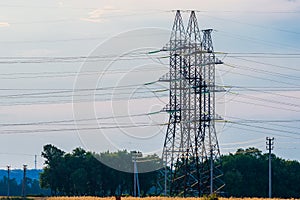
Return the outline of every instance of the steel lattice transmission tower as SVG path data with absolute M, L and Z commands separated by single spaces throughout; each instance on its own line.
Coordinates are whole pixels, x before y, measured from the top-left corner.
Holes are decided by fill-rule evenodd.
M 217 193 L 224 185 L 219 178 L 223 175 L 219 169 L 219 163 L 220 154 L 215 127 L 215 120 L 217 119 L 215 111 L 215 93 L 218 89 L 215 85 L 215 64 L 220 62 L 216 60 L 213 48 L 211 35 L 212 29 L 200 31 L 196 17 L 195 12 L 191 12 L 186 31 L 185 31 L 180 11 L 177 11 L 174 22 L 169 43 L 163 49 L 169 51 L 170 63 L 169 72 L 159 80 L 163 82 L 169 82 L 170 91 L 169 96 L 169 103 L 164 110 L 169 113 L 169 121 L 163 149 L 163 158 L 165 166 L 165 193 L 174 196 L 201 196 L 205 194 Z

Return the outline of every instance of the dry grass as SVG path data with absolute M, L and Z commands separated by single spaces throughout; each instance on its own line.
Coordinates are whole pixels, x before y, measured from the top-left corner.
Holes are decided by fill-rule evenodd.
M 50 197 L 46 199 L 49 200 L 115 200 L 115 197 L 107 197 L 103 198 L 99 197 L 86 196 L 83 196 L 79 197 Z
M 219 200 L 270 200 L 269 198 L 219 198 Z M 272 198 L 271 200 L 284 200 L 281 198 Z M 294 198 L 290 198 L 290 200 L 296 200 Z
M 199 199 L 204 200 L 204 198 L 181 198 L 177 197 L 173 198 L 169 197 L 147 197 L 143 198 L 127 197 L 122 197 L 121 200 L 194 200 Z M 83 197 L 50 197 L 46 199 L 49 200 L 116 200 L 116 198 L 114 197 L 108 197 L 104 198 L 96 197 L 85 197 L 81 196 Z M 258 198 L 219 198 L 219 200 L 270 200 L 270 199 Z M 273 198 L 272 200 L 283 200 L 278 198 L 277 198 Z

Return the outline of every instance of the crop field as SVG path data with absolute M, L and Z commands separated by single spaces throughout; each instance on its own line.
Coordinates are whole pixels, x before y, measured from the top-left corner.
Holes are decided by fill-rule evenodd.
M 121 200 L 136 200 L 140 199 L 145 200 L 194 200 L 199 199 L 203 200 L 206 198 L 185 198 L 173 197 L 175 198 L 167 197 L 147 197 L 143 198 L 127 197 L 122 197 Z M 97 197 L 48 197 L 50 198 L 46 198 L 46 200 L 114 200 L 117 198 L 113 197 L 107 197 L 103 198 Z M 264 198 L 219 198 L 219 200 L 268 200 L 270 199 Z M 282 199 L 276 198 L 271 198 L 274 200 L 280 200 Z
M 116 200 L 116 197 L 103 197 L 83 196 L 75 196 L 73 197 L 27 197 L 28 200 Z M 190 198 L 172 197 L 145 197 L 141 198 L 131 197 L 121 197 L 121 200 L 209 200 L 209 198 L 196 198 L 188 197 Z M 230 197 L 232 198 L 218 198 L 218 200 L 270 200 L 269 198 L 234 198 Z M 22 197 L 12 197 L 9 199 L 14 200 L 22 200 Z M 0 196 L 0 200 L 7 200 L 7 197 L 5 196 Z M 285 200 L 282 198 L 272 198 L 271 200 Z M 290 200 L 296 200 L 296 198 L 290 198 Z

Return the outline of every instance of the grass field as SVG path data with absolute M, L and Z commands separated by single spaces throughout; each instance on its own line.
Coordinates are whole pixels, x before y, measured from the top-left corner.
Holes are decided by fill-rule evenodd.
M 116 200 L 116 198 L 114 197 L 108 197 L 104 198 L 96 197 L 48 197 L 50 198 L 46 198 L 46 200 Z M 139 200 L 137 199 L 144 200 L 190 200 L 203 199 L 203 200 L 206 198 L 181 198 L 175 197 L 177 198 L 161 197 L 147 197 L 143 198 L 127 197 L 122 197 L 121 200 Z M 219 200 L 270 200 L 266 198 L 262 198 L 219 198 Z M 273 200 L 281 200 L 278 198 L 273 198 Z
M 83 196 L 74 197 L 76 196 L 72 197 L 27 197 L 27 199 L 34 200 L 116 200 L 116 198 L 114 197 L 108 197 L 100 198 L 102 197 Z M 143 198 L 127 197 L 121 197 L 121 200 L 209 200 L 209 198 L 187 198 L 173 197 L 175 198 L 169 197 L 147 197 Z M 271 199 L 265 198 L 218 198 L 218 200 L 269 200 Z M 10 200 L 22 200 L 22 197 L 11 197 Z M 0 200 L 8 200 L 6 196 L 0 196 Z M 273 198 L 270 200 L 283 200 L 285 199 L 277 198 Z M 296 198 L 290 198 L 290 200 L 296 200 Z

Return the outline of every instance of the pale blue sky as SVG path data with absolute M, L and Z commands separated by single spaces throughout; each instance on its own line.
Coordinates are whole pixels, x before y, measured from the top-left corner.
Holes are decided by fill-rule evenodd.
M 83 59 L 71 63 L 60 62 L 45 62 L 45 58 L 40 63 L 20 63 L 24 57 L 31 57 L 36 62 L 37 57 L 72 57 L 95 55 L 118 55 L 125 51 L 143 52 L 164 46 L 168 41 L 168 34 L 173 22 L 175 9 L 188 10 L 197 10 L 197 17 L 201 29 L 212 28 L 215 51 L 220 53 L 216 55 L 228 65 L 217 66 L 218 72 L 222 77 L 217 79 L 219 84 L 229 86 L 242 86 L 243 91 L 232 90 L 219 98 L 225 104 L 219 104 L 217 112 L 232 122 L 242 119 L 279 120 L 300 120 L 300 70 L 299 66 L 300 56 L 300 2 L 284 0 L 219 0 L 205 1 L 193 0 L 181 1 L 109 0 L 105 1 L 85 0 L 40 1 L 36 0 L 21 1 L 13 0 L 2 0 L 0 4 L 0 70 L 0 89 L 22 89 L 20 90 L 1 90 L 0 113 L 0 169 L 9 164 L 14 168 L 18 168 L 27 163 L 31 169 L 34 165 L 34 154 L 40 155 L 43 144 L 52 143 L 68 152 L 78 146 L 95 151 L 106 150 L 107 146 L 98 138 L 99 134 L 91 130 L 78 133 L 74 131 L 62 132 L 44 132 L 34 133 L 34 130 L 45 129 L 77 128 L 72 124 L 62 125 L 2 126 L 6 124 L 15 124 L 33 122 L 66 120 L 86 117 L 84 112 L 76 113 L 86 106 L 80 104 L 72 105 L 70 93 L 28 96 L 19 94 L 45 92 L 76 87 L 102 87 L 112 85 L 137 84 L 156 80 L 166 71 L 166 67 L 150 60 L 130 60 L 114 63 L 109 70 L 151 69 L 147 71 L 107 75 L 99 81 L 99 74 L 84 78 L 85 85 L 76 85 L 76 72 L 103 71 L 108 63 L 97 62 L 93 65 L 83 65 Z M 228 122 L 219 136 L 222 153 L 233 152 L 240 147 L 256 146 L 265 152 L 265 136 L 272 136 L 276 138 L 274 152 L 283 158 L 300 160 L 300 130 L 299 121 L 292 122 L 277 122 L 272 125 L 265 123 L 248 123 L 243 126 Z M 123 132 L 116 129 L 103 130 L 110 140 L 117 148 L 135 149 L 150 153 L 154 152 L 159 153 L 162 147 L 165 130 L 164 126 L 129 129 Z M 98 117 L 117 115 L 142 113 L 159 110 L 167 101 L 167 97 L 126 101 L 127 94 L 119 94 L 113 97 L 126 99 L 122 101 L 96 102 L 93 108 Z M 279 53 L 278 57 L 268 54 L 250 55 L 253 57 L 230 57 L 239 54 L 221 54 L 221 52 L 238 53 Z M 150 119 L 151 123 L 161 123 L 166 121 L 168 116 L 161 114 Z M 132 120 L 137 124 L 147 121 L 146 116 Z M 188 12 L 182 12 L 185 23 L 188 19 Z M 142 30 L 136 32 L 137 38 L 131 36 L 132 30 Z M 81 124 L 86 127 L 95 127 L 95 124 Z M 43 161 L 39 156 L 38 165 L 41 168 Z M 116 42 L 115 37 L 120 33 L 122 38 Z M 31 133 L 18 133 L 22 130 L 31 130 Z M 117 123 L 130 123 L 125 118 Z M 148 142 L 139 137 L 149 137 Z M 261 89 L 260 93 L 252 90 Z M 163 58 L 162 63 L 168 63 Z M 111 97 L 107 94 L 104 99 Z M 146 29 L 150 27 L 159 29 Z M 146 91 L 141 90 L 141 95 Z

